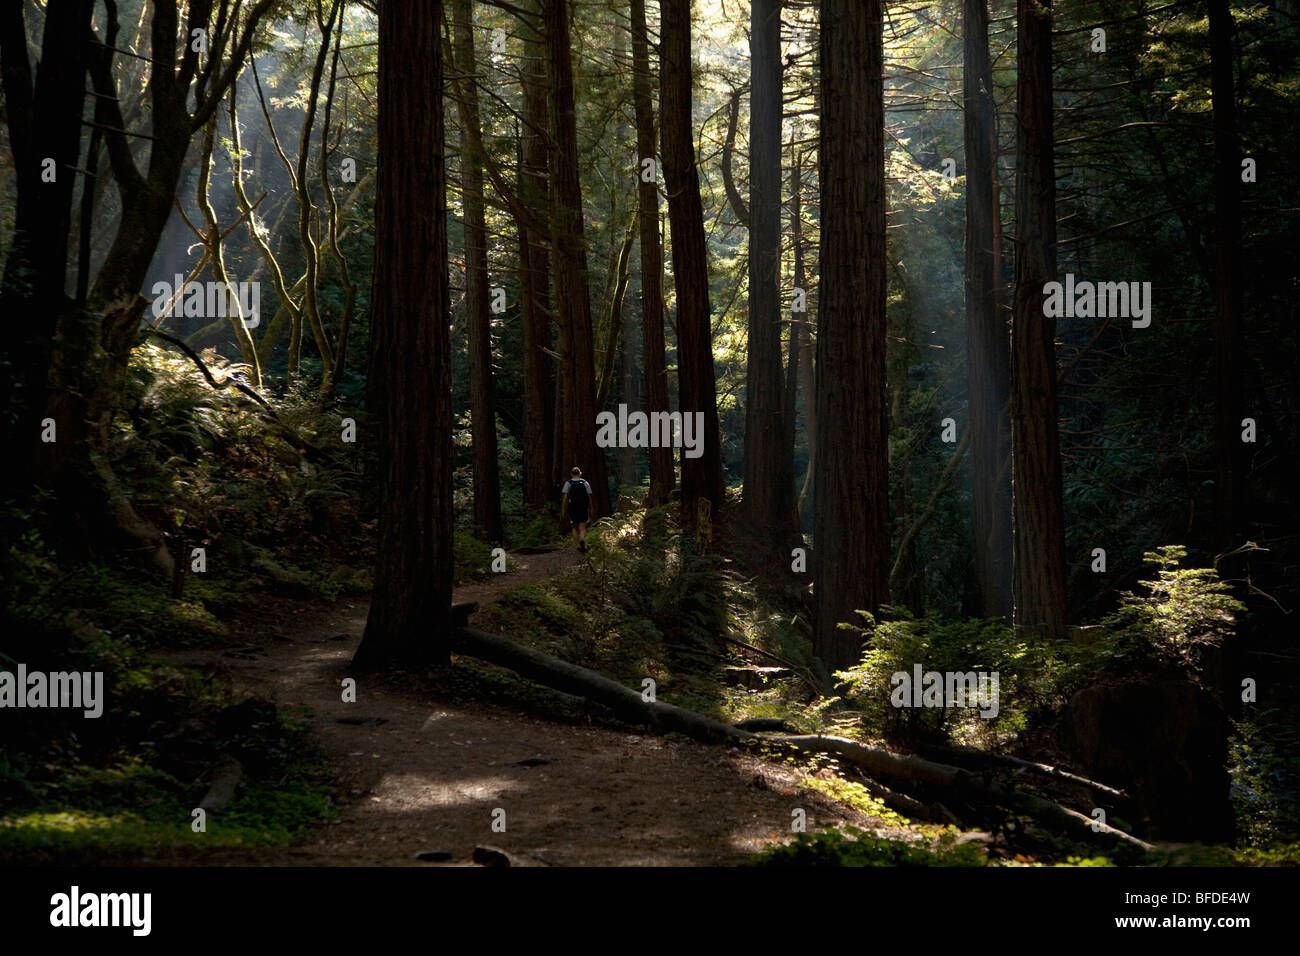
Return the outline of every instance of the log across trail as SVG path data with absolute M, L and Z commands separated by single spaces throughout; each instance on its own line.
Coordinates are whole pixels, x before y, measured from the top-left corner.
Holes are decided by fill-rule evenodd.
M 304 834 L 290 847 L 159 853 L 152 862 L 167 865 L 454 866 L 471 864 L 475 845 L 500 847 L 516 865 L 605 866 L 741 866 L 773 840 L 791 836 L 791 810 L 801 808 L 810 827 L 852 825 L 884 838 L 917 839 L 918 834 L 801 787 L 801 772 L 738 747 L 722 747 L 622 726 L 549 718 L 540 707 L 522 708 L 513 698 L 497 703 L 480 695 L 431 694 L 425 675 L 352 675 L 349 666 L 366 621 L 366 601 L 346 598 L 326 608 L 305 600 L 267 595 L 255 613 L 229 620 L 230 644 L 168 651 L 167 659 L 229 677 L 239 691 L 270 698 L 291 714 L 307 708 L 308 729 L 332 770 L 339 805 L 337 818 Z M 535 583 L 581 566 L 584 557 L 569 549 L 539 554 L 510 553 L 516 569 L 457 590 L 456 598 L 489 604 L 523 584 Z M 341 680 L 357 676 L 356 703 L 341 701 Z M 504 810 L 506 832 L 493 832 L 495 810 Z
M 1105 846 L 1121 843 L 1147 851 L 1150 845 L 1122 831 L 1107 827 L 1094 828 L 1094 819 L 1044 797 L 1009 786 L 992 776 L 914 756 L 903 755 L 842 737 L 817 735 L 760 735 L 668 703 L 654 701 L 594 671 L 559 660 L 501 637 L 465 627 L 458 630 L 453 646 L 455 651 L 504 667 L 545 686 L 601 704 L 623 720 L 647 725 L 659 732 L 676 732 L 704 742 L 725 743 L 746 747 L 785 747 L 807 754 L 831 754 L 856 766 L 869 775 L 898 782 L 946 790 L 965 800 L 978 799 L 1021 812 L 1076 839 Z M 1059 775 L 1111 798 L 1122 796 L 1116 789 L 1075 775 Z M 1025 761 L 1017 761 L 1022 769 L 1055 770 Z M 466 620 L 474 608 L 461 604 L 457 619 Z
M 1016 800 L 983 775 L 833 737 L 760 735 L 666 703 L 646 704 L 639 693 L 605 677 L 466 626 L 457 652 L 509 669 L 557 692 L 597 702 L 631 726 L 622 728 L 560 721 L 481 700 L 431 700 L 423 679 L 361 675 L 355 704 L 341 701 L 340 688 L 366 620 L 366 603 L 344 600 L 325 610 L 301 600 L 268 597 L 255 615 L 229 623 L 234 647 L 185 649 L 168 654 L 178 662 L 222 673 L 243 690 L 271 698 L 285 709 L 308 708 L 310 731 L 333 768 L 341 804 L 338 817 L 288 848 L 159 855 L 156 863 L 214 865 L 469 865 L 476 844 L 499 846 L 517 863 L 568 865 L 738 865 L 776 838 L 790 837 L 791 810 L 804 808 L 810 828 L 850 824 L 881 837 L 917 839 L 916 831 L 867 815 L 800 786 L 803 774 L 770 756 L 779 747 L 835 754 L 883 783 L 870 788 L 903 814 L 923 820 L 935 800 L 916 799 L 901 791 L 925 780 L 936 793 Z M 566 551 L 511 555 L 517 570 L 457 590 L 457 600 L 488 605 L 524 584 L 537 583 L 581 566 L 582 556 Z M 1073 829 L 1092 832 L 1071 814 L 1039 807 Z M 492 831 L 494 810 L 505 810 L 506 833 Z

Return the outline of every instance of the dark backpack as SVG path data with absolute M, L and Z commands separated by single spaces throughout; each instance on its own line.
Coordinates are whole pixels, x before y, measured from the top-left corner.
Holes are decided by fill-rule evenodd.
M 569 498 L 570 505 L 577 511 L 585 511 L 588 507 L 589 493 L 587 483 L 581 479 L 574 479 L 570 481 Z

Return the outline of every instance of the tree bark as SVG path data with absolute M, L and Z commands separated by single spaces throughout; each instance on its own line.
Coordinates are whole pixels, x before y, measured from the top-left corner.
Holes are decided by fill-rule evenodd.
M 681 510 L 684 524 L 695 529 L 703 500 L 714 515 L 723 505 L 723 482 L 713 354 L 707 254 L 698 171 L 695 160 L 692 114 L 692 81 L 690 0 L 662 0 L 660 110 L 662 129 L 663 168 L 668 196 L 677 315 L 679 382 L 679 401 L 682 417 L 703 412 L 703 444 L 701 456 L 692 458 L 683 453 L 681 461 Z
M 592 505 L 596 518 L 610 514 L 607 468 L 603 451 L 596 444 L 596 390 L 592 322 L 577 145 L 576 121 L 567 0 L 543 0 L 543 13 L 548 65 L 552 151 L 551 230 L 559 323 L 561 332 L 560 405 L 562 426 L 557 437 L 560 450 L 555 465 L 567 475 L 569 467 L 580 466 L 592 489 Z
M 473 459 L 473 509 L 475 534 L 481 541 L 502 541 L 502 528 L 491 335 L 491 320 L 488 297 L 488 275 L 481 121 L 476 88 L 472 76 L 477 72 L 473 34 L 473 0 L 453 0 L 455 68 L 459 76 L 457 102 L 461 125 L 460 168 L 464 221 L 466 305 L 471 406 L 471 436 Z
M 647 413 L 667 412 L 669 408 L 665 354 L 663 287 L 663 253 L 660 240 L 658 178 L 647 183 L 638 174 L 638 198 L 640 213 L 640 270 L 642 317 L 642 361 L 644 371 Z M 645 0 L 631 0 L 630 10 L 633 63 L 633 93 L 638 159 L 657 157 L 652 93 L 653 87 L 645 13 Z M 652 507 L 665 502 L 676 481 L 671 447 L 649 448 L 650 486 L 646 506 Z
M 14 229 L 0 285 L 0 303 L 6 316 L 15 317 L 0 342 L 0 363 L 8 369 L 10 414 L 5 415 L 6 449 L 21 450 L 4 483 L 25 496 L 29 492 L 33 450 L 48 463 L 52 447 L 38 442 L 46 384 L 61 313 L 72 306 L 65 293 L 73 195 L 80 151 L 87 53 L 86 40 L 94 4 L 88 0 L 52 0 L 45 9 L 40 58 L 34 78 L 30 60 L 23 3 L 6 4 L 0 15 L 0 75 L 3 81 L 6 120 L 15 175 Z M 70 424 L 56 418 L 59 440 L 64 442 Z M 53 160 L 54 181 L 43 181 L 46 160 Z
M 781 246 L 780 229 L 782 174 L 781 159 L 782 77 L 780 46 L 782 0 L 751 0 L 750 187 L 749 218 L 749 292 L 746 391 L 746 429 L 744 447 L 744 505 L 749 523 L 762 534 L 771 554 L 787 553 L 797 534 L 792 456 L 787 451 L 783 410 L 780 283 Z
M 796 441 L 801 352 L 803 348 L 803 333 L 806 313 L 795 314 L 792 310 L 790 318 L 783 412 L 785 430 L 783 455 L 790 462 L 791 478 L 793 483 L 793 463 Z M 792 131 L 790 227 L 794 261 L 793 288 L 806 290 L 806 283 L 803 243 L 802 204 L 802 169 Z M 802 529 L 802 522 L 797 501 L 793 505 L 796 532 Z M 805 395 L 808 386 L 805 382 Z
M 994 219 L 1001 215 L 994 202 L 996 128 L 988 40 L 987 0 L 964 0 L 964 56 L 963 124 L 966 161 L 965 320 L 969 414 L 973 555 L 981 617 L 1011 618 L 1011 490 L 1008 472 L 1003 467 L 1011 450 L 1007 409 L 1010 373 L 1007 328 L 1000 308 L 994 246 Z
M 1214 284 L 1216 308 L 1215 341 L 1216 546 L 1225 553 L 1240 543 L 1246 498 L 1244 443 L 1240 440 L 1244 407 L 1242 380 L 1242 296 L 1240 254 L 1240 217 L 1241 151 L 1236 130 L 1234 76 L 1234 23 L 1228 0 L 1208 0 L 1211 62 L 1214 146 L 1214 193 L 1215 233 Z
M 1016 631 L 1030 639 L 1063 639 L 1066 635 L 1066 597 L 1062 479 L 1057 416 L 1055 319 L 1043 314 L 1044 283 L 1056 279 L 1056 238 L 1052 66 L 1052 19 L 1050 0 L 1017 0 L 1018 41 L 1017 64 L 1018 121 L 1016 187 L 1015 289 L 1011 357 L 1011 416 L 1013 463 L 1013 618 Z
M 552 499 L 558 500 L 560 484 L 556 479 L 557 465 L 553 465 L 556 409 L 551 325 L 550 259 L 545 236 L 521 220 L 519 230 L 524 350 L 523 363 L 524 391 L 523 494 L 525 505 L 542 509 Z M 536 212 L 544 222 L 548 190 L 548 146 L 545 132 L 549 126 L 547 78 L 544 44 L 531 28 L 526 25 L 525 58 L 521 71 L 524 120 L 519 169 L 519 201 Z M 536 1 L 529 9 L 539 10 Z
M 822 230 L 820 298 L 818 315 L 816 417 L 835 433 L 818 436 L 815 463 L 814 574 L 815 588 L 814 652 L 830 670 L 857 664 L 861 642 L 854 631 L 837 628 L 840 621 L 861 624 L 854 611 L 874 612 L 889 601 L 888 577 L 890 552 L 886 383 L 886 318 L 883 58 L 882 0 L 824 0 L 820 28 L 822 105 L 820 151 Z
M 453 552 L 451 383 L 442 82 L 441 0 L 422 3 L 383 5 L 379 23 L 378 169 L 376 182 L 375 251 L 370 345 L 380 462 L 379 533 L 372 599 L 364 635 L 352 664 L 362 670 L 397 664 L 439 664 L 449 661 Z

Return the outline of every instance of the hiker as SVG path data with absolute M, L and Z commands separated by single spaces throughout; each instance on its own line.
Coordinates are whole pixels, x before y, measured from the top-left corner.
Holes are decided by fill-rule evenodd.
M 562 489 L 562 515 L 570 519 L 574 539 L 580 551 L 586 552 L 585 540 L 590 513 L 590 506 L 592 495 L 591 486 L 581 476 L 581 469 L 576 466 L 571 469 L 571 477 L 565 483 Z

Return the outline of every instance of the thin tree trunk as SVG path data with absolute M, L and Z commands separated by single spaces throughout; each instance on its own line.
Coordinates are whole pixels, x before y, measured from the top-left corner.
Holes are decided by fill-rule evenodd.
M 714 515 L 723 505 L 723 482 L 711 330 L 706 241 L 693 134 L 690 0 L 662 0 L 660 108 L 664 175 L 668 196 L 677 315 L 680 408 L 683 416 L 703 413 L 703 444 L 699 457 L 682 456 L 682 514 L 685 525 L 696 528 L 703 501 Z
M 225 312 L 243 359 L 252 369 L 252 385 L 259 390 L 262 386 L 262 376 L 255 345 L 241 313 L 239 298 L 231 287 L 224 257 L 222 235 L 209 194 L 211 168 L 217 121 L 216 113 L 206 127 L 202 142 L 196 201 L 204 221 L 205 229 L 202 237 L 213 279 L 224 287 L 223 293 L 226 303 Z
M 380 458 L 379 536 L 372 598 L 365 633 L 352 663 L 363 670 L 397 663 L 438 664 L 449 661 L 452 576 L 452 436 L 444 142 L 442 94 L 441 0 L 419 3 L 386 3 L 379 18 L 379 62 L 378 167 L 375 215 L 375 253 L 370 346 Z
M 638 198 L 640 213 L 640 265 L 642 320 L 642 359 L 644 371 L 647 413 L 667 412 L 669 408 L 665 354 L 663 291 L 663 253 L 660 240 L 658 177 L 647 183 L 638 171 Z M 656 158 L 656 135 L 653 108 L 653 80 L 650 65 L 644 0 L 631 0 L 630 10 L 633 63 L 633 92 L 638 159 Z M 671 447 L 649 448 L 650 488 L 645 505 L 653 507 L 664 502 L 676 482 Z
M 1018 0 L 1018 120 L 1016 190 L 1015 292 L 1012 336 L 1011 415 L 1013 466 L 1013 618 L 1017 632 L 1034 639 L 1064 639 L 1066 628 L 1066 599 L 1062 479 L 1057 417 L 1055 319 L 1043 314 L 1044 284 L 1056 278 L 1055 246 L 1056 240 L 1052 67 L 1052 18 L 1049 0 Z
M 996 272 L 994 219 L 1001 216 L 994 202 L 996 128 L 988 41 L 987 0 L 964 0 L 964 100 L 963 117 L 966 164 L 965 298 L 972 516 L 975 575 L 982 617 L 1011 618 L 1011 487 L 1003 465 L 1009 453 L 1009 424 L 1006 418 L 1010 371 L 1007 330 L 996 295 L 1001 282 Z
M 471 435 L 473 459 L 473 506 L 475 534 L 480 540 L 496 542 L 502 540 L 502 529 L 491 339 L 491 320 L 488 298 L 487 252 L 481 122 L 476 86 L 471 78 L 477 70 L 473 37 L 473 0 L 453 0 L 455 71 L 459 75 L 457 103 L 461 124 L 460 168 L 464 218 L 466 303 L 471 404 Z
M 767 546 L 775 554 L 787 551 L 797 532 L 791 456 L 787 452 L 783 411 L 781 344 L 780 265 L 782 69 L 780 47 L 782 0 L 751 0 L 751 64 L 748 356 L 746 378 L 746 426 L 744 454 L 744 501 L 749 523 L 764 534 Z
M 643 408 L 637 363 L 637 329 L 634 323 L 625 320 L 620 323 L 620 400 L 631 408 Z M 639 481 L 638 457 L 636 448 L 620 448 L 616 457 L 618 490 L 619 496 L 633 496 Z
M 339 281 L 344 290 L 344 311 L 338 327 L 335 361 L 331 374 L 322 387 L 320 401 L 322 408 L 333 399 L 339 381 L 345 372 L 351 325 L 355 314 L 356 286 L 352 280 L 347 260 L 340 248 L 339 204 L 327 169 L 331 151 L 329 144 L 331 121 L 342 38 L 342 7 L 340 7 L 339 28 L 336 34 L 321 137 L 318 171 L 322 191 L 327 199 L 328 215 L 326 239 L 331 257 L 339 274 Z

